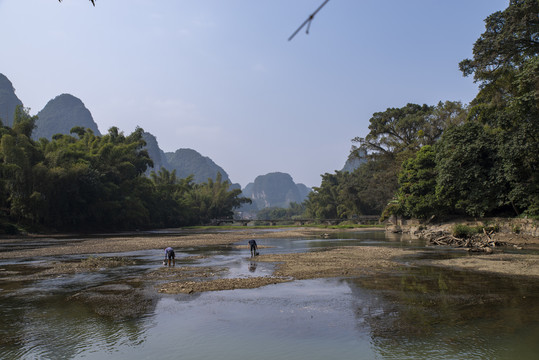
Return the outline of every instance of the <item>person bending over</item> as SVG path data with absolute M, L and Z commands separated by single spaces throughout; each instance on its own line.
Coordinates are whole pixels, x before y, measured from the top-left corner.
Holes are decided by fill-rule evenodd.
M 252 239 L 248 242 L 250 246 L 251 257 L 258 255 L 257 248 L 257 244 L 255 240 L 253 239 Z
M 165 249 L 165 264 L 168 260 L 168 266 L 170 266 L 172 261 L 173 266 L 175 266 L 175 253 L 172 247 L 168 247 L 166 248 Z

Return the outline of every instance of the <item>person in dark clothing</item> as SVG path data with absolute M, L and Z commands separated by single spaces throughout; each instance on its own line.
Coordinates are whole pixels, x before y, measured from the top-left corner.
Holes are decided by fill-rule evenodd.
M 165 257 L 164 264 L 166 264 L 168 260 L 168 267 L 169 266 L 170 266 L 172 261 L 173 266 L 175 266 L 175 253 L 172 247 L 169 247 L 165 248 Z
M 248 242 L 250 246 L 251 257 L 258 255 L 257 249 L 257 244 L 255 240 L 253 239 L 252 239 Z

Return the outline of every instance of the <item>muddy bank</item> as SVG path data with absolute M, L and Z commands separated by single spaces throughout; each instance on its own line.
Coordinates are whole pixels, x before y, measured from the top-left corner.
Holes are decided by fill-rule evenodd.
M 432 260 L 427 263 L 430 265 L 439 266 L 500 274 L 515 276 L 520 276 L 539 277 L 539 255 L 523 254 L 490 254 L 488 255 L 476 255 L 444 260 Z
M 386 232 L 398 232 L 408 234 L 413 237 L 425 239 L 428 245 L 455 248 L 462 248 L 467 251 L 473 252 L 477 251 L 481 253 L 468 256 L 442 260 L 433 260 L 416 262 L 417 265 L 422 264 L 515 276 L 539 277 L 539 248 L 539 222 L 531 219 L 514 219 L 494 218 L 482 220 L 457 220 L 450 222 L 438 224 L 423 224 L 415 220 L 403 221 L 397 225 L 387 225 Z M 458 237 L 454 234 L 456 226 L 462 226 L 473 228 L 483 228 L 482 232 L 470 237 Z M 450 241 L 445 241 L 448 237 Z M 504 253 L 508 251 L 512 254 Z
M 273 275 L 281 277 L 291 277 L 297 279 L 302 279 L 357 276 L 379 272 L 388 271 L 403 265 L 394 258 L 416 253 L 416 251 L 397 248 L 393 248 L 369 246 L 353 247 L 346 247 L 327 250 L 296 254 L 276 254 L 259 256 L 256 261 L 271 262 L 279 263 Z

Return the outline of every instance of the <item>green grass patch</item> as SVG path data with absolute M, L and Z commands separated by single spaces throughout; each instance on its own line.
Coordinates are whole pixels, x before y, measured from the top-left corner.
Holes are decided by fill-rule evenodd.
M 483 227 L 479 226 L 474 227 L 462 224 L 455 224 L 452 229 L 452 232 L 453 236 L 460 238 L 468 238 L 472 236 L 481 232 L 482 232 Z

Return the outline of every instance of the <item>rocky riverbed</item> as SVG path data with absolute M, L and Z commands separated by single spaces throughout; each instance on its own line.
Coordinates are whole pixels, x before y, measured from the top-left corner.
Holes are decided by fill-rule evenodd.
M 376 246 L 349 246 L 340 248 L 325 249 L 304 253 L 276 254 L 265 254 L 256 257 L 253 261 L 276 264 L 275 270 L 271 276 L 240 278 L 224 278 L 219 274 L 223 269 L 183 266 L 172 268 L 164 267 L 141 276 L 140 281 L 158 283 L 157 291 L 164 293 L 187 293 L 257 287 L 298 279 L 338 277 L 350 277 L 389 271 L 403 265 L 400 260 L 403 256 L 415 254 L 420 251 Z M 171 246 L 178 250 L 188 248 L 210 246 L 228 246 L 255 237 L 259 239 L 268 238 L 282 238 L 325 237 L 334 232 L 343 232 L 343 230 L 325 229 L 296 228 L 277 232 L 264 232 L 245 229 L 233 231 L 208 233 L 184 232 L 180 235 L 160 235 L 108 236 L 52 242 L 47 246 L 0 252 L 0 259 L 32 258 L 65 255 L 89 255 L 81 261 L 67 262 L 52 261 L 41 265 L 30 274 L 10 274 L 0 272 L 0 277 L 9 275 L 12 279 L 22 281 L 30 279 L 53 277 L 80 272 L 100 271 L 104 268 L 124 266 L 126 260 L 120 257 L 102 257 L 98 254 L 154 249 L 161 249 L 167 246 Z M 469 270 L 493 272 L 516 276 L 526 276 L 539 277 L 539 255 L 529 253 L 524 250 L 539 243 L 539 237 L 523 234 L 500 234 L 490 235 L 497 240 L 522 249 L 522 254 L 517 250 L 510 254 L 504 254 L 502 248 L 492 254 L 484 254 L 441 260 L 421 260 L 421 265 L 429 264 L 437 266 L 464 268 Z M 28 239 L 0 239 L 0 245 L 4 242 L 22 242 Z M 347 231 L 371 231 L 374 229 L 356 229 Z M 413 266 L 413 262 L 406 265 Z

